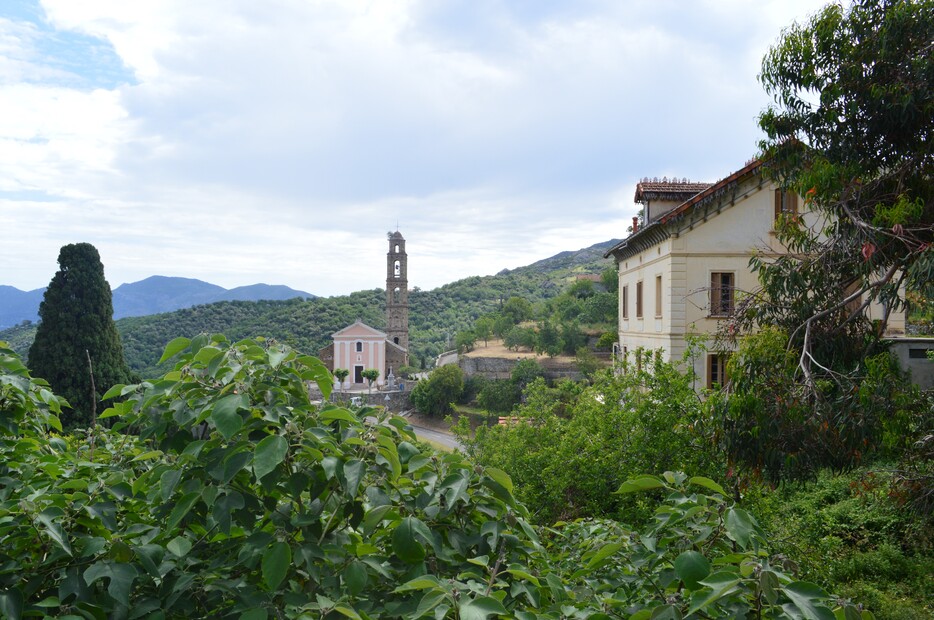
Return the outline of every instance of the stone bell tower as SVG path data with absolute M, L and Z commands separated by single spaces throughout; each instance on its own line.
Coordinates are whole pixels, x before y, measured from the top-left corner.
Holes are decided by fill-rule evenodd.
M 399 231 L 388 234 L 389 248 L 387 255 L 386 314 L 386 333 L 389 341 L 401 347 L 407 351 L 409 344 L 408 315 L 407 258 L 405 247 L 405 240 Z

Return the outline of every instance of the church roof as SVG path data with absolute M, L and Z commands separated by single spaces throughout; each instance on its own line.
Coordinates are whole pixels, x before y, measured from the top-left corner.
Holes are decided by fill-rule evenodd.
M 346 338 L 386 338 L 386 334 L 367 325 L 359 319 L 352 324 L 332 334 L 332 338 L 337 338 L 341 337 Z
M 386 343 L 387 347 L 389 347 L 397 350 L 404 353 L 407 353 L 407 349 L 398 344 L 397 344 L 392 341 L 387 339 Z

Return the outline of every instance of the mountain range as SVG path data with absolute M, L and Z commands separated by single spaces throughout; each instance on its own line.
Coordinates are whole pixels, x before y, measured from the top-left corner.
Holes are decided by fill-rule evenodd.
M 262 336 L 286 343 L 300 351 L 314 355 L 329 342 L 333 333 L 358 319 L 377 329 L 385 327 L 385 291 L 381 289 L 362 290 L 346 295 L 305 299 L 206 302 L 196 296 L 198 288 L 192 288 L 184 300 L 186 308 L 141 316 L 125 316 L 116 321 L 130 369 L 144 377 L 159 376 L 171 369 L 173 363 L 157 364 L 166 343 L 179 336 L 192 337 L 200 333 L 222 333 L 232 340 Z M 538 305 L 559 295 L 581 276 L 599 274 L 613 267 L 613 262 L 602 255 L 619 240 L 609 240 L 580 250 L 564 252 L 528 265 L 492 275 L 467 277 L 428 291 L 413 288 L 409 296 L 410 359 L 413 365 L 424 366 L 449 347 L 456 333 L 471 328 L 477 318 L 499 309 L 509 297 L 520 296 Z M 20 322 L 11 327 L 0 329 L 0 340 L 25 357 L 34 338 L 37 326 Z M 196 280 L 169 278 L 180 289 Z M 161 279 L 151 278 L 153 287 L 148 296 L 155 297 Z M 114 290 L 115 307 L 118 299 L 117 292 L 129 284 Z
M 256 284 L 227 289 L 217 285 L 191 278 L 160 276 L 156 275 L 137 282 L 122 284 L 113 290 L 114 319 L 170 312 L 202 304 L 208 304 L 223 301 L 235 301 L 286 300 L 295 298 L 314 299 L 315 295 L 282 285 Z M 0 285 L 0 330 L 26 321 L 37 321 L 39 306 L 43 298 L 45 288 L 23 291 L 10 286 Z

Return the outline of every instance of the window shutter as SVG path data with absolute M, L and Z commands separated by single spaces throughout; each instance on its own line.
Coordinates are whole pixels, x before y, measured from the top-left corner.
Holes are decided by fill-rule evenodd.
M 720 301 L 721 297 L 719 273 L 714 273 L 711 275 L 710 294 L 710 315 L 720 315 Z
M 774 192 L 774 216 L 777 221 L 782 212 L 782 190 L 777 188 Z
M 798 213 L 798 197 L 796 193 L 790 191 L 786 193 L 787 205 L 787 211 L 790 213 Z

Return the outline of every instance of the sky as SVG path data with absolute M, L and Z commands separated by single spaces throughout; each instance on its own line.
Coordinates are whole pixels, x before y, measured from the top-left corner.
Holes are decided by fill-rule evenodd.
M 645 177 L 673 177 L 713 182 L 738 169 L 757 153 L 757 116 L 771 102 L 757 79 L 763 56 L 784 28 L 815 13 L 825 3 L 806 0 L 341 0 L 1 0 L 0 5 L 0 283 L 26 290 L 44 287 L 55 273 L 59 248 L 67 243 L 90 242 L 99 249 L 111 287 L 157 275 L 197 278 L 229 288 L 263 281 L 326 296 L 385 286 L 387 233 L 398 229 L 407 240 L 409 286 L 427 290 L 467 276 L 491 274 L 628 234 L 636 182 Z

